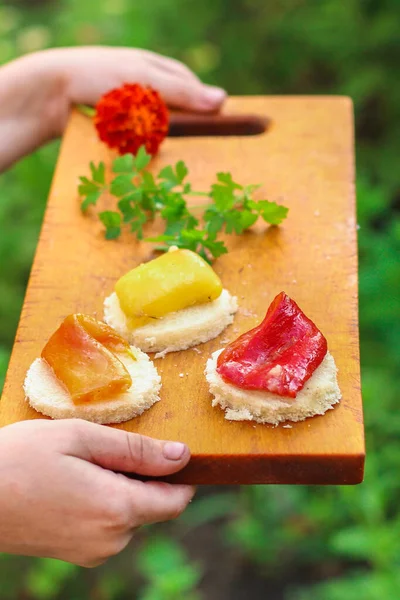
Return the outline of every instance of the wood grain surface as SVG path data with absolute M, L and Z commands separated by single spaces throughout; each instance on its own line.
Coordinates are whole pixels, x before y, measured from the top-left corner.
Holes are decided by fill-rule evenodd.
M 238 97 L 229 99 L 224 110 L 226 115 L 254 115 L 269 123 L 266 133 L 248 136 L 186 137 L 168 138 L 151 164 L 152 171 L 184 158 L 195 189 L 206 189 L 214 180 L 217 171 L 230 171 L 240 183 L 263 183 L 256 197 L 282 202 L 291 209 L 282 227 L 268 227 L 259 222 L 248 234 L 228 237 L 229 253 L 216 261 L 214 265 L 224 284 L 237 297 L 241 306 L 233 325 L 218 338 L 193 350 L 171 354 L 155 361 L 163 380 L 161 401 L 138 418 L 117 427 L 163 439 L 182 440 L 190 446 L 193 456 L 186 469 L 169 480 L 210 484 L 281 483 L 312 484 L 355 484 L 363 479 L 364 441 L 359 364 L 356 226 L 355 213 L 353 116 L 351 100 L 343 97 Z M 152 245 L 136 242 L 128 232 L 116 241 L 104 241 L 102 226 L 93 212 L 84 218 L 80 211 L 76 188 L 79 175 L 87 174 L 89 161 L 105 160 L 108 166 L 114 156 L 99 142 L 89 119 L 74 112 L 64 136 L 0 406 L 0 425 L 40 417 L 24 400 L 22 385 L 27 370 L 61 320 L 71 312 L 87 312 L 102 317 L 102 300 L 111 292 L 118 277 L 152 255 Z M 213 408 L 203 372 L 209 354 L 260 322 L 274 296 L 284 289 L 324 333 L 339 370 L 339 384 L 343 395 L 341 403 L 326 415 L 279 427 L 243 422 L 227 422 L 220 408 Z M 105 197 L 100 208 L 111 207 L 111 200 Z M 148 234 L 157 232 L 159 225 L 153 225 Z

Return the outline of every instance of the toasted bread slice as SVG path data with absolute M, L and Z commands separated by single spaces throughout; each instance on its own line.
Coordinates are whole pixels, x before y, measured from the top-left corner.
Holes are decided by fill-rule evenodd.
M 309 417 L 323 414 L 334 406 L 340 400 L 341 396 L 337 381 L 337 369 L 332 355 L 328 352 L 321 363 L 304 386 L 297 394 L 296 398 L 287 398 L 268 392 L 242 389 L 224 381 L 217 371 L 217 359 L 222 350 L 214 352 L 207 362 L 205 374 L 214 398 L 212 402 L 213 407 L 219 405 L 225 410 L 225 418 L 229 420 L 251 420 L 260 423 L 270 423 L 276 425 L 285 421 L 301 421 Z
M 233 322 L 234 315 L 237 310 L 237 300 L 227 290 L 223 290 L 220 296 L 212 302 L 197 305 L 168 314 L 144 326 L 134 329 L 129 329 L 127 318 L 121 309 L 116 293 L 111 294 L 104 302 L 104 321 L 116 330 L 120 335 L 145 352 L 155 352 L 164 354 L 175 351 L 184 350 L 215 338 L 229 325 Z
M 54 419 L 71 418 L 80 418 L 102 424 L 118 423 L 129 420 L 141 414 L 159 400 L 159 393 L 161 386 L 161 379 L 153 363 L 146 354 L 137 348 L 130 347 L 135 360 L 124 354 L 117 354 L 118 358 L 122 361 L 132 378 L 132 384 L 130 389 L 107 400 L 78 404 L 74 404 L 67 390 L 56 377 L 53 371 L 46 361 L 40 358 L 35 360 L 28 371 L 24 384 L 25 395 L 30 405 L 39 412 Z

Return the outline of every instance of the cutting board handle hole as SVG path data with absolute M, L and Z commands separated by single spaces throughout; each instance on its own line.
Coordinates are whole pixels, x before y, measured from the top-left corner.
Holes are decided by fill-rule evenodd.
M 267 117 L 263 117 L 256 115 L 220 115 L 216 114 L 210 115 L 202 115 L 191 113 L 173 113 L 171 116 L 170 126 L 168 135 L 172 137 L 226 136 L 251 136 L 263 134 L 268 130 L 270 121 Z

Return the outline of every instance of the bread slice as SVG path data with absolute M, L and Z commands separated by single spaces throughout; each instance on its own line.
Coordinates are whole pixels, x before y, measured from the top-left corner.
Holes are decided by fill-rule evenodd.
M 251 420 L 260 423 L 270 423 L 276 425 L 285 421 L 300 421 L 316 415 L 321 415 L 334 406 L 340 400 L 341 396 L 337 381 L 337 369 L 332 356 L 328 351 L 322 362 L 302 389 L 297 395 L 295 399 L 282 397 L 272 393 L 260 391 L 246 390 L 225 382 L 216 371 L 218 357 L 222 350 L 215 351 L 207 362 L 205 374 L 210 387 L 210 391 L 214 396 L 212 403 L 213 407 L 219 405 L 225 410 L 225 418 L 229 420 Z
M 109 400 L 90 402 L 78 405 L 74 404 L 66 388 L 59 382 L 50 366 L 41 358 L 36 359 L 28 370 L 24 384 L 25 395 L 30 405 L 36 410 L 54 419 L 71 418 L 80 418 L 102 424 L 118 423 L 129 420 L 141 414 L 159 400 L 159 393 L 161 386 L 161 379 L 153 363 L 148 356 L 137 348 L 130 347 L 136 361 L 124 354 L 116 354 L 132 376 L 132 385 L 130 389 Z
M 164 354 L 189 348 L 208 341 L 216 337 L 229 325 L 233 322 L 234 315 L 237 310 L 237 298 L 230 295 L 227 290 L 223 290 L 220 296 L 212 302 L 194 306 L 169 314 L 146 325 L 135 329 L 129 329 L 126 317 L 121 308 L 116 293 L 111 294 L 104 302 L 104 321 L 113 328 L 123 337 L 146 352 L 155 352 Z

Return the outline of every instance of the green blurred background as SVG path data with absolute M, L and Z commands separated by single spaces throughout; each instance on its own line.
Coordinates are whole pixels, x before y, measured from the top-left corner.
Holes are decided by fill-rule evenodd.
M 400 77 L 400 9 L 398 0 L 154 0 L 145 2 L 130 0 L 22 0 L 11 3 L 0 2 L 0 64 L 21 54 L 51 46 L 90 44 L 128 45 L 148 48 L 183 60 L 207 82 L 220 84 L 233 94 L 346 94 L 354 99 L 357 135 L 357 183 L 359 236 L 361 351 L 368 452 L 365 482 L 362 486 L 339 488 L 271 486 L 202 489 L 186 513 L 174 523 L 141 530 L 132 546 L 101 568 L 86 570 L 56 561 L 0 556 L 0 599 L 177 600 L 181 599 L 238 600 L 246 598 L 280 600 L 384 600 L 400 597 L 400 413 L 399 409 L 400 357 L 400 182 Z M 0 378 L 4 376 L 17 323 L 59 145 L 53 142 L 0 177 L 0 267 Z

